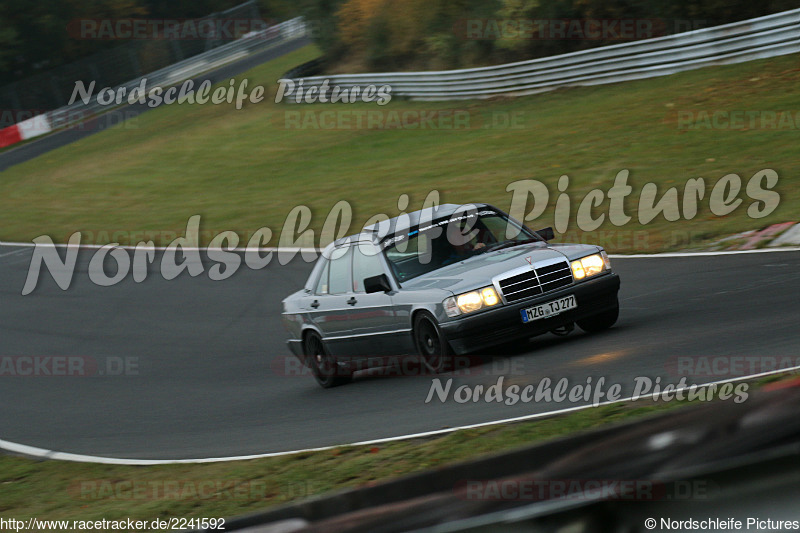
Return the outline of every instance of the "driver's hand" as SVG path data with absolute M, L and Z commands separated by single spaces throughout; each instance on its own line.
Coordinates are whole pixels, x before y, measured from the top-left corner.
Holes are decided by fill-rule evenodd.
M 485 243 L 481 242 L 477 242 L 473 247 L 474 250 L 480 249 L 485 247 L 486 246 Z

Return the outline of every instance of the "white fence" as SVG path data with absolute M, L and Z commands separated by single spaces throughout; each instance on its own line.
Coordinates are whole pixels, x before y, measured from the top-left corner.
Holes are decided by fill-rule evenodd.
M 685 33 L 497 66 L 446 71 L 360 74 L 303 77 L 305 88 L 320 86 L 324 80 L 344 88 L 371 84 L 392 86 L 392 95 L 418 100 L 449 100 L 487 98 L 499 95 L 511 96 L 531 94 L 568 86 L 595 85 L 661 76 L 712 65 L 730 64 L 800 52 L 800 8 L 758 18 Z

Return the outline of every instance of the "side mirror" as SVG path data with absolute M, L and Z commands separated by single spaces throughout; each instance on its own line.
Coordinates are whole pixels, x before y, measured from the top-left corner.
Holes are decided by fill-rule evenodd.
M 554 240 L 555 236 L 554 231 L 552 227 L 548 227 L 543 229 L 535 231 L 535 233 L 536 233 L 542 238 L 546 241 Z
M 381 292 L 390 292 L 392 288 L 388 278 L 385 273 L 379 275 L 370 277 L 363 279 L 363 284 L 366 294 Z

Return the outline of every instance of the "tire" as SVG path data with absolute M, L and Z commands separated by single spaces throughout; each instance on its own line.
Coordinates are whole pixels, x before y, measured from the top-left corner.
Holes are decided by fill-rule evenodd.
M 306 335 L 303 343 L 304 353 L 307 361 L 317 382 L 324 388 L 330 388 L 342 385 L 348 383 L 352 378 L 352 374 L 342 374 L 343 370 L 337 364 L 336 358 L 328 353 L 323 344 L 320 336 L 315 332 L 311 332 Z
M 422 362 L 426 369 L 434 373 L 441 373 L 447 371 L 451 366 L 452 356 L 449 345 L 441 332 L 437 322 L 432 315 L 426 312 L 421 312 L 415 315 L 413 328 L 412 332 L 415 346 Z
M 586 318 L 581 320 L 577 321 L 577 325 L 584 331 L 588 333 L 595 333 L 603 331 L 613 326 L 617 321 L 619 313 L 619 305 L 617 300 L 613 308 L 598 314 Z
M 575 326 L 574 321 L 554 329 L 549 332 L 555 335 L 564 337 L 570 334 L 574 330 Z

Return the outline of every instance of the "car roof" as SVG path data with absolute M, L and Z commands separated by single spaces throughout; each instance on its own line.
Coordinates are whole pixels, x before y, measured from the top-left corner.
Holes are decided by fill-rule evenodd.
M 378 233 L 383 236 L 394 234 L 419 226 L 420 221 L 430 221 L 449 217 L 460 209 L 463 210 L 468 207 L 483 208 L 489 205 L 482 203 L 474 203 L 472 204 L 443 204 L 408 213 L 394 218 L 364 227 L 362 232 L 339 239 L 333 244 L 340 244 L 347 240 L 353 241 L 369 241 L 374 242 L 375 236 Z
M 323 249 L 320 257 L 330 257 L 330 250 L 348 242 L 352 244 L 363 242 L 367 242 L 377 245 L 380 238 L 395 234 L 419 226 L 420 221 L 431 221 L 449 217 L 459 210 L 472 207 L 479 209 L 487 207 L 496 210 L 493 206 L 483 203 L 473 203 L 471 204 L 443 204 L 412 212 L 405 215 L 392 218 L 366 227 L 359 233 L 340 238 L 329 244 Z M 313 279 L 322 267 L 323 261 L 319 261 L 309 277 L 305 288 L 309 290 Z M 385 231 L 388 226 L 389 231 Z
M 364 233 L 374 233 L 381 229 L 386 228 L 387 222 L 392 230 L 388 233 L 395 233 L 406 230 L 419 225 L 420 220 L 434 220 L 449 217 L 458 210 L 468 206 L 483 207 L 487 204 L 467 204 L 463 205 L 457 204 L 443 204 L 412 212 L 404 216 L 395 217 L 386 222 L 373 224 L 364 228 Z

